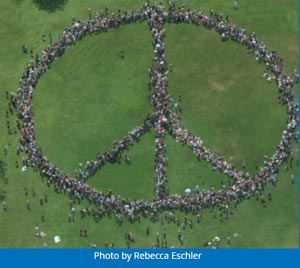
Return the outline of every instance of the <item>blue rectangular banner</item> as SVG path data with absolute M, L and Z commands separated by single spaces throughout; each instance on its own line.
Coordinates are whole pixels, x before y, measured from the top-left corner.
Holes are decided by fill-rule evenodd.
M 33 249 L 2 249 L 0 252 L 1 268 L 27 267 L 34 268 L 42 267 L 44 268 L 51 267 L 61 268 L 59 267 L 90 268 L 102 267 L 117 268 L 154 268 L 176 268 L 182 267 L 193 268 L 199 267 L 203 268 L 210 267 L 229 267 L 234 268 L 257 267 L 286 267 L 290 268 L 295 267 L 300 267 L 300 251 L 297 249 L 236 249 L 232 250 L 220 249 L 164 249 L 102 249 L 47 249 L 43 250 Z

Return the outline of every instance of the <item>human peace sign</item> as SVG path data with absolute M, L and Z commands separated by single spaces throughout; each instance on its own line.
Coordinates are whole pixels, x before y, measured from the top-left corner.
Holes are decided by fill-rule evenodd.
M 276 53 L 268 51 L 265 45 L 258 41 L 254 33 L 246 35 L 245 31 L 214 14 L 207 16 L 200 12 L 187 10 L 182 6 L 178 11 L 172 6 L 167 12 L 159 5 L 152 5 L 144 4 L 140 10 L 114 14 L 110 17 L 97 15 L 86 22 L 73 22 L 72 26 L 64 30 L 61 40 L 42 50 L 42 57 L 26 66 L 20 81 L 20 86 L 16 93 L 11 94 L 11 102 L 17 112 L 18 118 L 22 120 L 20 127 L 20 146 L 29 156 L 30 165 L 35 169 L 40 171 L 41 175 L 46 178 L 48 185 L 53 184 L 56 192 L 66 190 L 72 199 L 85 199 L 94 204 L 97 209 L 93 216 L 98 217 L 107 211 L 114 211 L 118 214 L 122 213 L 134 220 L 141 214 L 146 215 L 160 211 L 177 209 L 196 212 L 205 207 L 216 207 L 228 214 L 230 204 L 233 200 L 238 201 L 252 196 L 261 191 L 266 184 L 270 183 L 275 184 L 279 166 L 283 161 L 287 160 L 291 152 L 291 140 L 297 136 L 297 115 L 298 105 L 292 91 L 293 81 L 283 73 L 282 62 Z M 154 113 L 144 116 L 144 122 L 128 132 L 122 140 L 114 142 L 111 150 L 97 155 L 95 161 L 88 161 L 85 166 L 79 164 L 79 174 L 74 178 L 69 177 L 48 160 L 36 143 L 34 131 L 32 96 L 38 80 L 55 59 L 63 55 L 66 49 L 80 40 L 89 33 L 105 32 L 110 28 L 117 28 L 122 25 L 137 21 L 147 21 L 151 32 L 154 55 L 149 71 L 150 82 L 152 91 L 151 96 L 151 101 L 154 107 Z M 266 160 L 256 175 L 249 178 L 241 171 L 235 168 L 233 164 L 218 156 L 205 146 L 203 140 L 184 128 L 171 102 L 171 97 L 168 92 L 168 81 L 167 74 L 169 66 L 166 59 L 164 43 L 165 33 L 164 23 L 181 23 L 202 25 L 209 29 L 214 29 L 220 34 L 223 41 L 229 39 L 240 43 L 263 62 L 272 73 L 272 77 L 276 82 L 280 95 L 280 100 L 287 105 L 288 116 L 287 121 L 287 128 L 283 131 L 281 139 L 274 154 Z M 156 197 L 153 201 L 139 200 L 132 201 L 111 193 L 104 193 L 88 186 L 86 182 L 88 178 L 99 171 L 106 162 L 115 163 L 119 161 L 123 151 L 136 141 L 154 127 L 155 137 L 155 187 Z M 231 183 L 219 189 L 202 190 L 191 193 L 169 195 L 165 185 L 166 175 L 166 146 L 164 141 L 166 135 L 170 135 L 179 142 L 190 148 L 198 159 L 204 160 L 212 165 L 214 169 L 218 169 L 231 179 Z

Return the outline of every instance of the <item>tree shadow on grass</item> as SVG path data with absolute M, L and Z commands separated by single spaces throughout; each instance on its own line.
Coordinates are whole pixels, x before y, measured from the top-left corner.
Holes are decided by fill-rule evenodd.
M 58 10 L 63 10 L 64 6 L 64 5 L 68 3 L 68 0 L 32 0 L 33 3 L 37 6 L 39 10 L 43 10 L 48 12 L 51 13 L 52 13 Z
M 15 4 L 18 5 L 24 2 L 26 0 L 14 0 Z
M 6 192 L 6 191 L 0 189 L 0 201 L 5 201 L 7 197 Z

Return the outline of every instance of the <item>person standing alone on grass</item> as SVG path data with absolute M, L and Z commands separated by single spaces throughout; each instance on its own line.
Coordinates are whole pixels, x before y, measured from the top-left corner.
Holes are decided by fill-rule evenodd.
M 3 210 L 6 211 L 7 211 L 8 207 L 7 202 L 5 200 L 2 202 L 3 206 Z
M 27 210 L 30 210 L 31 207 L 29 199 L 28 201 L 27 199 L 26 204 Z
M 120 55 L 121 59 L 124 59 L 125 55 L 125 51 L 122 49 L 121 48 Z

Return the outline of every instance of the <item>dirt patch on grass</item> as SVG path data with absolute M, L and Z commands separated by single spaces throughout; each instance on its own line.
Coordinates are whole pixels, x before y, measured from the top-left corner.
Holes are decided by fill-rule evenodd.
M 222 91 L 226 89 L 226 85 L 223 83 L 219 81 L 211 81 L 210 83 L 210 87 L 213 89 L 220 90 Z
M 298 45 L 293 43 L 294 44 L 290 44 L 286 46 L 286 50 L 289 52 L 297 54 L 298 52 Z
M 223 91 L 224 90 L 226 90 L 233 86 L 240 78 L 241 76 L 238 74 L 234 74 L 229 80 L 225 81 L 223 81 L 223 79 L 215 77 L 215 78 L 210 80 L 209 85 L 211 89 Z

